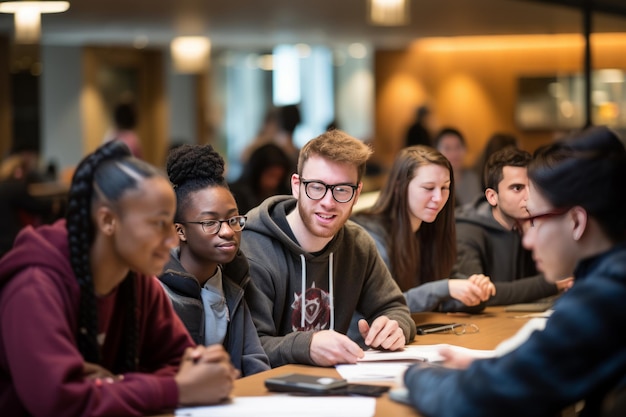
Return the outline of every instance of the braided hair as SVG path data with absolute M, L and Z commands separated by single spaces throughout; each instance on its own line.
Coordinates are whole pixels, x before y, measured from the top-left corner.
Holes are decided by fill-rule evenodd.
M 91 214 L 93 204 L 103 200 L 115 205 L 126 191 L 138 187 L 138 178 L 147 178 L 162 174 L 154 167 L 140 160 L 133 158 L 127 145 L 119 141 L 110 141 L 82 160 L 76 169 L 68 195 L 68 206 L 66 220 L 71 265 L 80 287 L 79 318 L 77 340 L 79 349 L 86 362 L 101 363 L 101 357 L 97 337 L 98 328 L 97 303 L 93 280 L 93 273 L 90 267 L 90 250 L 95 238 L 95 228 Z M 115 308 L 124 309 L 124 318 L 122 344 L 114 365 L 113 371 L 117 373 L 136 370 L 138 362 L 137 336 L 138 332 L 136 316 L 135 274 L 131 271 L 120 285 Z
M 169 153 L 166 164 L 167 173 L 176 193 L 177 205 L 175 220 L 180 220 L 189 205 L 189 194 L 208 187 L 217 186 L 229 188 L 224 177 L 225 164 L 223 159 L 217 151 L 210 145 L 205 145 L 201 146 L 185 144 L 174 149 Z

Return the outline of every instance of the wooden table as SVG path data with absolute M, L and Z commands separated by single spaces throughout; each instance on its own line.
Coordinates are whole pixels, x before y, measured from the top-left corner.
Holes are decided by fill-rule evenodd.
M 439 333 L 424 335 L 417 335 L 412 344 L 433 344 L 446 343 L 474 349 L 493 349 L 502 341 L 513 336 L 530 318 L 519 318 L 525 313 L 513 312 L 506 312 L 503 307 L 488 307 L 482 314 L 442 313 L 436 313 L 430 312 L 413 314 L 413 318 L 416 324 L 427 323 L 458 323 L 475 324 L 479 329 L 479 333 L 458 335 L 447 333 Z
M 479 332 L 474 334 L 466 334 L 458 336 L 454 334 L 431 334 L 416 337 L 412 344 L 435 344 L 444 343 L 457 345 L 475 349 L 493 349 L 503 340 L 513 335 L 529 319 L 523 318 L 515 318 L 521 313 L 508 313 L 501 307 L 491 307 L 486 309 L 484 313 L 471 315 L 461 314 L 431 313 L 419 313 L 412 315 L 416 324 L 431 322 L 444 323 L 471 323 L 479 326 Z M 340 377 L 335 368 L 326 368 L 302 365 L 285 365 L 271 370 L 237 380 L 234 385 L 232 396 L 253 396 L 272 395 L 264 386 L 264 380 L 269 377 L 293 372 L 325 376 Z M 413 408 L 390 400 L 386 393 L 376 400 L 376 417 L 385 417 L 389 416 L 400 417 L 416 417 L 420 416 Z M 171 417 L 173 414 L 166 414 L 159 417 Z

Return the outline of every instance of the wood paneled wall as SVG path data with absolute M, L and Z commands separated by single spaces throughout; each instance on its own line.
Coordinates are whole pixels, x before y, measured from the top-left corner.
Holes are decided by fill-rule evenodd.
M 432 107 L 435 127 L 454 126 L 463 132 L 468 142 L 467 164 L 471 164 L 480 153 L 485 142 L 493 132 L 502 131 L 515 134 L 520 140 L 522 148 L 532 151 L 538 146 L 551 140 L 559 131 L 523 131 L 516 126 L 514 118 L 518 78 L 522 76 L 550 76 L 559 73 L 583 73 L 583 39 L 581 35 L 525 35 L 518 36 L 421 39 L 403 51 L 377 51 L 375 59 L 376 133 L 374 144 L 377 159 L 389 167 L 398 151 L 403 145 L 405 131 L 413 121 L 416 106 L 426 103 Z M 617 68 L 626 70 L 626 33 L 620 34 L 596 34 L 592 36 L 592 60 L 594 68 Z

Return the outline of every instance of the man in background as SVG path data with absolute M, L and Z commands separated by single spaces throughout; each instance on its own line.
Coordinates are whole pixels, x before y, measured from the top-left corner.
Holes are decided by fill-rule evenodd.
M 571 278 L 552 284 L 547 282 L 542 275 L 538 273 L 530 251 L 523 248 L 521 234 L 517 227 L 516 219 L 527 217 L 526 203 L 528 196 L 528 186 L 527 167 L 533 157 L 527 152 L 511 146 L 494 153 L 488 160 L 484 174 L 486 187 L 485 194 L 472 203 L 458 208 L 456 215 L 457 247 L 457 260 L 453 269 L 453 275 L 458 278 L 466 277 L 475 274 L 483 274 L 489 276 L 496 287 L 496 295 L 487 302 L 488 305 L 504 305 L 529 302 L 555 295 L 561 290 L 569 288 L 573 282 Z

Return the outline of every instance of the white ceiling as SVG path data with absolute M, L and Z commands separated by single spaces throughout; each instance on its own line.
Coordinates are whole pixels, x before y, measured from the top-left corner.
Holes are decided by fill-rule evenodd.
M 145 39 L 152 45 L 165 45 L 176 35 L 202 34 L 211 37 L 214 47 L 236 47 L 249 48 L 270 47 L 280 42 L 294 43 L 299 42 L 335 44 L 359 41 L 387 48 L 402 48 L 411 40 L 421 37 L 440 36 L 539 33 L 581 33 L 582 14 L 573 8 L 534 1 L 508 0 L 412 0 L 411 25 L 394 28 L 369 26 L 366 17 L 366 0 L 71 0 L 70 10 L 61 14 L 42 16 L 43 30 L 42 44 L 131 44 L 137 37 Z M 593 22 L 593 30 L 600 32 L 626 32 L 626 16 L 596 13 Z M 11 15 L 0 15 L 0 32 L 11 33 L 13 25 Z

